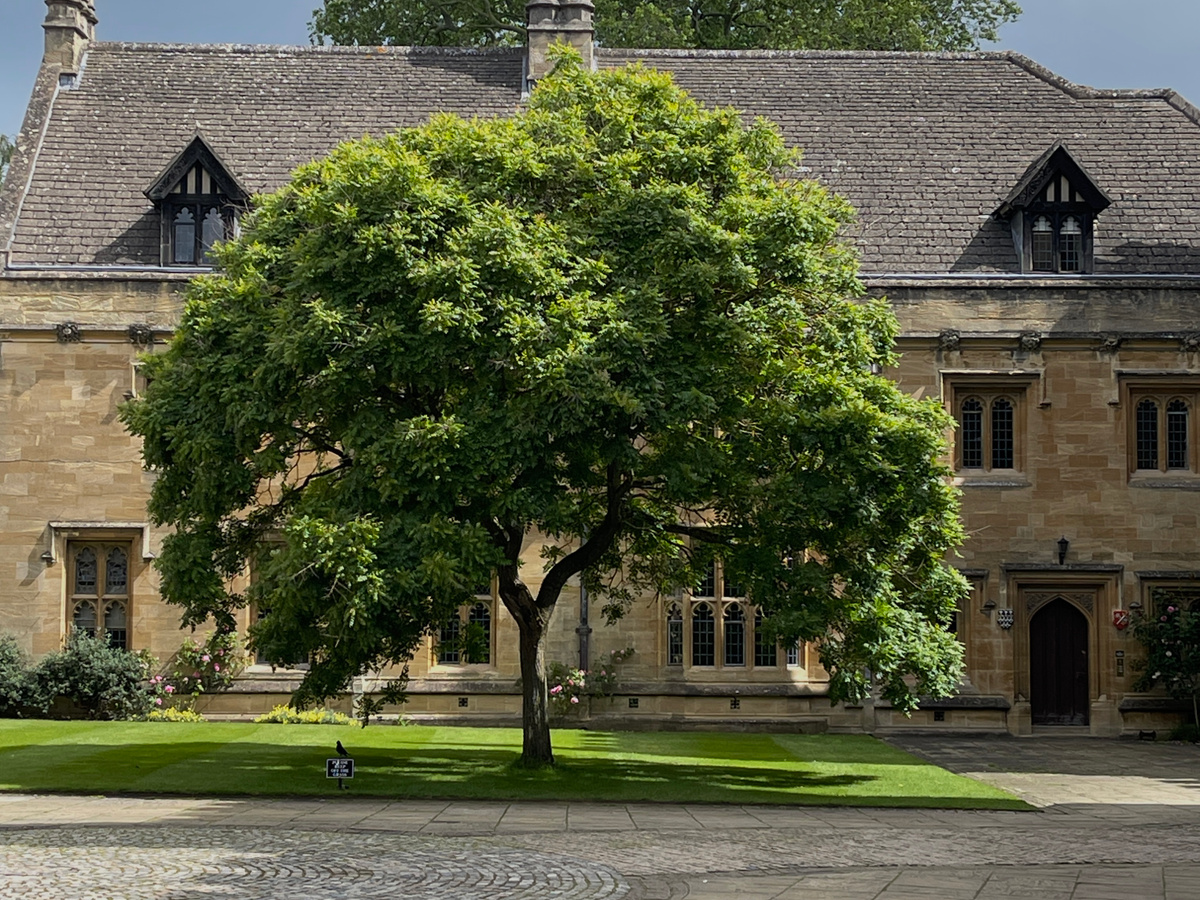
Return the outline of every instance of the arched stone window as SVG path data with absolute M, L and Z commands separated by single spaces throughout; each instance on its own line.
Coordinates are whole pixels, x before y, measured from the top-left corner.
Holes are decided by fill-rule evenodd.
M 761 610 L 756 610 L 754 618 L 754 637 L 755 653 L 754 666 L 759 667 L 777 667 L 777 643 L 773 640 L 769 640 L 763 632 L 763 616 Z
M 72 616 L 72 625 L 75 631 L 84 633 L 90 636 L 95 637 L 97 626 L 97 615 L 96 604 L 92 601 L 76 601 Z
M 712 607 L 706 603 L 701 603 L 692 608 L 692 666 L 715 666 L 715 621 Z
M 75 555 L 75 568 L 74 591 L 76 595 L 86 594 L 91 595 L 97 591 L 97 561 L 95 551 L 90 547 L 84 547 Z
M 1056 270 L 1054 248 L 1054 230 L 1052 221 L 1047 215 L 1035 217 L 1031 229 L 1033 270 L 1039 272 L 1052 272 Z
M 683 619 L 680 607 L 676 604 L 672 604 L 668 611 L 667 618 L 667 664 L 673 666 L 682 666 L 684 661 L 684 642 Z
M 461 662 L 460 642 L 461 638 L 461 620 L 456 612 L 453 617 L 443 624 L 439 632 L 439 637 L 436 652 L 438 664 L 457 664 Z
M 111 601 L 106 607 L 104 619 L 104 629 L 112 646 L 128 649 L 127 612 L 125 603 L 121 601 Z
M 195 264 L 197 259 L 196 244 L 196 217 L 193 208 L 185 207 L 176 211 L 173 221 L 172 246 L 172 262 L 177 265 L 190 265 Z
M 1082 267 L 1083 241 L 1083 231 L 1079 217 L 1072 215 L 1065 217 L 1062 221 L 1059 233 L 1059 265 L 1058 270 L 1065 273 L 1080 272 Z
M 69 616 L 73 629 L 93 636 L 103 631 L 112 646 L 129 649 L 129 592 L 130 582 L 128 546 L 97 543 L 83 544 L 73 543 L 68 546 L 68 555 L 72 590 L 68 606 Z
M 1159 405 L 1154 399 L 1146 398 L 1138 403 L 1136 411 L 1136 444 L 1137 468 L 1152 470 L 1159 468 L 1159 437 L 1158 433 Z
M 116 595 L 123 596 L 127 594 L 128 584 L 128 556 L 122 548 L 113 548 L 108 553 L 106 563 L 106 571 L 105 596 L 111 596 Z
M 734 667 L 746 665 L 746 618 L 740 604 L 734 603 L 726 606 L 724 616 L 724 665 Z
M 1189 437 L 1189 407 L 1187 401 L 1180 399 L 1173 399 L 1167 404 L 1166 419 L 1167 468 L 1185 470 L 1190 468 Z
M 489 664 L 491 660 L 491 641 L 492 637 L 491 618 L 491 611 L 487 604 L 479 602 L 471 607 L 468 613 L 468 624 L 478 631 L 477 635 L 479 648 L 471 656 L 479 658 L 469 658 L 469 662 L 479 664 Z

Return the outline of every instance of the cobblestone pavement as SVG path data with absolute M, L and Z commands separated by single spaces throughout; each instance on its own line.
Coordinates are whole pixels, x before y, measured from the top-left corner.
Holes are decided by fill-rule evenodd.
M 911 747 L 957 769 L 995 775 L 1049 775 L 1058 780 L 1034 785 L 1045 808 L 1030 812 L 956 811 L 635 804 L 596 804 L 335 800 L 238 800 L 0 795 L 0 899 L 65 900 L 268 900 L 299 895 L 309 900 L 386 897 L 401 900 L 541 900 L 545 898 L 612 898 L 616 900 L 833 900 L 1023 899 L 1054 900 L 1200 900 L 1200 805 L 1196 801 L 1200 754 L 1193 749 L 1094 741 L 1084 748 L 1038 740 L 972 743 L 939 738 L 936 749 Z M 1107 779 L 1135 772 L 1148 780 L 1138 789 L 1115 791 Z M 1110 759 L 1118 774 L 1090 774 L 1093 763 Z M 1046 801 L 1057 790 L 1068 802 Z

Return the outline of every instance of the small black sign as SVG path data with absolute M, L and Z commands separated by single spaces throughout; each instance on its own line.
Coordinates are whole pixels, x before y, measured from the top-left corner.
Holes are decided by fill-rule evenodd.
M 326 778 L 351 779 L 354 777 L 354 760 L 351 758 L 330 758 L 326 760 Z

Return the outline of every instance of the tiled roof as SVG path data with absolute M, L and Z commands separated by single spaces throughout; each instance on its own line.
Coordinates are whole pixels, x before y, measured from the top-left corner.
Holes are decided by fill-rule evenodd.
M 1054 141 L 1062 141 L 1113 201 L 1096 227 L 1096 274 L 1200 273 L 1200 116 L 1174 93 L 1093 91 L 1070 85 L 1015 54 L 794 53 L 601 50 L 601 66 L 637 61 L 668 71 L 703 103 L 729 105 L 777 121 L 789 143 L 804 149 L 806 172 L 848 197 L 861 212 L 856 231 L 865 273 L 1015 272 L 1017 266 L 1008 226 L 990 217 L 1029 167 Z M 295 166 L 328 150 L 338 141 L 423 122 L 435 111 L 487 116 L 508 114 L 519 106 L 522 63 L 519 51 L 263 47 L 96 43 L 90 49 L 79 85 L 58 94 L 13 236 L 11 263 L 54 265 L 156 265 L 158 258 L 157 214 L 141 192 L 200 129 L 230 169 L 252 192 L 277 188 Z

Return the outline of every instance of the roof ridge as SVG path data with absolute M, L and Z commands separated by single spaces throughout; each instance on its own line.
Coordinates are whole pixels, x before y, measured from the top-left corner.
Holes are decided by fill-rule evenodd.
M 1171 88 L 1129 89 L 1102 89 L 1076 83 L 1060 75 L 1021 53 L 1009 50 L 1002 52 L 1010 61 L 1046 83 L 1059 89 L 1075 99 L 1146 100 L 1163 100 L 1182 113 L 1194 123 L 1200 125 L 1200 110 L 1188 101 L 1177 91 Z
M 95 41 L 90 44 L 90 50 L 104 50 L 211 53 L 250 52 L 303 55 L 312 54 L 378 55 L 449 56 L 509 56 L 523 54 L 524 47 L 485 47 L 398 46 L 353 46 L 278 44 L 230 43 L 139 42 L 119 41 Z
M 725 50 L 690 48 L 597 48 L 597 54 L 604 56 L 630 56 L 634 58 L 690 58 L 801 59 L 899 59 L 1007 61 L 1075 99 L 1149 100 L 1163 100 L 1196 123 L 1200 125 L 1200 110 L 1173 88 L 1133 89 L 1102 89 L 1076 83 L 1058 74 L 1021 53 L 1011 50 L 939 51 L 807 50 Z
M 904 51 L 795 49 L 791 50 L 751 49 L 667 48 L 637 48 L 597 47 L 597 53 L 603 55 L 663 56 L 684 58 L 691 56 L 706 58 L 862 58 L 866 59 L 887 58 L 972 59 L 1004 59 L 1010 51 Z

